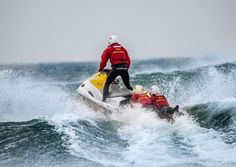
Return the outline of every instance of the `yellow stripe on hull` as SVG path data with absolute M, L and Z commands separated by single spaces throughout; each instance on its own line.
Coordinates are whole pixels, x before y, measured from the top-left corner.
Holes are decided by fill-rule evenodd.
M 104 86 L 106 81 L 107 77 L 106 73 L 103 73 L 99 72 L 97 73 L 91 77 L 89 81 L 90 81 L 90 83 L 96 87 L 96 88 L 100 90 L 103 89 Z

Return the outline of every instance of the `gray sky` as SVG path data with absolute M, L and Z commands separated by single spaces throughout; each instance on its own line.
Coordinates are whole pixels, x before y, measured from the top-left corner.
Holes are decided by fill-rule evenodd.
M 5 63 L 53 62 L 72 61 L 98 61 L 104 48 L 107 46 L 107 40 L 110 34 L 117 34 L 120 41 L 128 50 L 132 59 L 143 59 L 165 57 L 192 56 L 200 56 L 208 54 L 212 55 L 217 54 L 225 55 L 230 54 L 236 54 L 236 0 L 0 0 L 0 64 Z

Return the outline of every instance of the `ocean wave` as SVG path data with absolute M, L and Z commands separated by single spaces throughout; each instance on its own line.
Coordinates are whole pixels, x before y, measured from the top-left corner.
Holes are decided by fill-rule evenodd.
M 121 166 L 132 166 L 136 167 L 143 166 L 186 166 L 236 166 L 235 137 L 236 130 L 235 118 L 236 108 L 235 104 L 236 98 L 236 66 L 235 62 L 215 64 L 199 63 L 199 66 L 188 67 L 183 65 L 189 63 L 187 61 L 174 70 L 164 70 L 176 66 L 174 61 L 168 66 L 168 60 L 162 62 L 163 68 L 159 65 L 161 60 L 151 61 L 137 62 L 131 71 L 131 81 L 133 85 L 140 84 L 148 87 L 157 83 L 172 105 L 179 104 L 182 110 L 186 112 L 185 116 L 176 119 L 173 125 L 159 119 L 155 113 L 144 109 L 135 109 L 127 108 L 118 113 L 114 113 L 108 118 L 88 107 L 76 93 L 77 86 L 97 69 L 97 63 L 74 63 L 27 65 L 18 65 L 0 66 L 0 166 Z M 153 70 L 146 73 L 142 70 L 150 69 L 150 66 L 161 68 L 157 71 Z

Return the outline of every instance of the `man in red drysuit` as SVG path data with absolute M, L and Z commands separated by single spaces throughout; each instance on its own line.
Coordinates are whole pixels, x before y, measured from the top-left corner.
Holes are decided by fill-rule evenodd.
M 118 39 L 117 36 L 113 35 L 109 37 L 108 44 L 109 44 L 107 48 L 104 51 L 101 57 L 101 59 L 99 71 L 102 71 L 105 67 L 108 60 L 110 60 L 111 65 L 112 69 L 109 73 L 103 89 L 103 96 L 102 101 L 105 102 L 107 96 L 109 91 L 109 87 L 111 83 L 115 80 L 117 76 L 121 76 L 122 79 L 127 89 L 132 90 L 134 90 L 133 89 L 130 84 L 128 70 L 130 66 L 130 58 L 125 48 L 118 43 Z

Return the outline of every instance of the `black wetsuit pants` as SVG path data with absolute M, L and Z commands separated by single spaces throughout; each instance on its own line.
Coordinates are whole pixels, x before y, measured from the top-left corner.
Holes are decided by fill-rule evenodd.
M 132 90 L 133 90 L 133 89 L 130 84 L 128 69 L 129 68 L 119 67 L 116 67 L 112 68 L 112 69 L 108 75 L 103 91 L 103 97 L 102 101 L 104 102 L 105 101 L 109 91 L 109 87 L 111 83 L 115 80 L 117 76 L 121 76 L 123 82 L 127 89 Z

